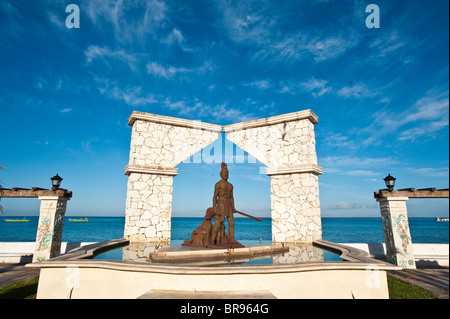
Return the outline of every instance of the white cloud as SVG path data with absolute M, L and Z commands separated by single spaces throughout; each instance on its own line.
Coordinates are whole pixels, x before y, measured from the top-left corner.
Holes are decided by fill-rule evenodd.
M 123 50 L 112 50 L 107 47 L 100 47 L 96 45 L 90 45 L 84 52 L 87 60 L 87 64 L 92 63 L 95 59 L 99 59 L 106 63 L 106 64 L 110 65 L 108 59 L 119 60 L 127 64 L 131 68 L 129 69 L 135 70 L 136 66 L 135 65 L 139 60 L 133 55 L 128 53 Z
M 343 147 L 351 149 L 354 149 L 358 147 L 357 143 L 354 140 L 350 140 L 348 136 L 345 136 L 339 133 L 327 132 L 327 134 L 323 139 L 324 141 L 328 146 Z
M 121 89 L 116 86 L 108 93 L 111 98 L 124 101 L 127 104 L 131 106 L 145 106 L 149 104 L 153 104 L 158 102 L 153 94 L 145 94 L 142 89 L 142 87 L 128 87 L 125 89 Z
M 368 170 L 348 170 L 343 173 L 343 175 L 354 176 L 373 176 L 382 175 L 382 173 L 379 173 Z
M 323 205 L 321 208 L 321 209 L 326 210 L 338 210 L 342 209 L 347 210 L 360 209 L 364 207 L 362 203 L 358 202 L 349 202 L 341 201 L 336 204 L 328 205 Z
M 414 140 L 419 137 L 424 135 L 428 135 L 436 132 L 449 125 L 449 119 L 447 118 L 443 118 L 443 119 L 424 124 L 421 126 L 408 129 L 402 132 L 398 138 L 398 139 L 403 141 L 408 140 Z
M 406 170 L 409 174 L 420 175 L 418 176 L 437 177 L 443 177 L 448 178 L 449 176 L 449 168 L 447 167 L 433 168 L 415 168 L 417 167 L 411 168 L 411 167 L 406 169 Z
M 287 93 L 295 95 L 299 92 L 304 92 L 312 94 L 315 97 L 320 97 L 327 93 L 331 92 L 332 87 L 327 85 L 328 81 L 321 79 L 317 79 L 313 76 L 311 79 L 301 82 L 294 81 L 280 82 L 281 89 L 277 92 L 282 93 Z
M 163 103 L 165 107 L 171 110 L 177 111 L 180 116 L 190 116 L 190 117 L 194 115 L 201 118 L 205 117 L 210 118 L 214 118 L 216 119 L 215 123 L 221 124 L 225 121 L 237 122 L 246 121 L 254 119 L 254 117 L 244 112 L 237 108 L 230 107 L 227 102 L 226 102 L 212 106 L 202 102 L 198 99 L 194 99 L 190 101 L 184 100 L 172 101 L 170 97 L 167 97 Z
M 305 82 L 300 83 L 300 85 L 303 89 L 303 90 L 307 92 L 311 92 L 314 97 L 321 96 L 330 91 L 331 91 L 331 87 L 327 86 L 328 81 L 324 80 L 319 80 L 312 77 L 311 79 Z
M 170 66 L 171 67 L 165 67 L 160 64 L 156 62 L 152 62 L 148 64 L 147 65 L 147 73 L 160 77 L 164 78 L 169 79 L 175 76 L 179 73 L 185 73 L 192 72 L 192 70 L 186 68 L 182 68 Z
M 363 157 L 341 156 L 328 156 L 326 157 L 318 158 L 318 162 L 320 166 L 324 167 L 328 173 L 339 173 L 344 175 L 355 176 L 373 176 L 381 174 L 372 170 L 381 169 L 388 167 L 392 167 L 392 165 L 401 164 L 398 160 L 391 157 Z
M 99 78 L 95 77 L 94 80 L 98 85 L 98 89 L 101 94 L 107 96 L 108 98 L 124 102 L 128 105 L 133 106 L 146 106 L 150 104 L 153 104 L 158 102 L 154 94 L 150 93 L 146 93 L 141 86 L 129 86 L 125 88 L 120 88 L 115 82 L 111 83 L 109 79 L 105 78 Z
M 309 40 L 306 47 L 313 56 L 316 61 L 322 61 L 337 57 L 345 52 L 356 44 L 356 41 L 347 40 L 339 36 L 332 36 L 327 38 L 321 37 L 314 38 Z
M 233 41 L 244 44 L 256 45 L 267 44 L 268 41 L 271 34 L 271 28 L 275 23 L 274 19 L 264 14 L 264 4 L 259 2 L 254 4 L 254 6 L 245 1 L 238 1 L 232 4 L 226 1 L 217 1 L 218 8 L 223 17 L 222 24 L 224 30 Z
M 81 12 L 85 12 L 95 27 L 103 29 L 105 33 L 110 34 L 110 26 L 115 30 L 113 34 L 116 40 L 122 43 L 136 41 L 136 38 L 143 39 L 146 35 L 155 33 L 158 30 L 163 27 L 167 19 L 168 7 L 164 1 L 152 0 L 145 0 L 137 2 L 120 0 L 115 1 L 107 0 L 91 0 L 83 3 L 82 7 L 80 8 Z
M 292 63 L 307 58 L 313 58 L 315 62 L 319 62 L 338 57 L 356 44 L 355 33 L 352 29 L 338 32 L 321 29 L 314 29 L 306 31 L 288 33 L 283 29 L 285 16 L 277 14 L 279 5 L 267 2 L 239 1 L 231 3 L 225 0 L 216 2 L 223 17 L 222 22 L 222 27 L 231 39 L 237 43 L 255 49 L 253 58 L 257 60 L 268 60 L 275 63 Z M 289 4 L 283 4 L 288 11 Z
M 175 44 L 173 43 L 181 44 L 184 42 L 184 38 L 180 30 L 174 28 L 165 41 L 168 44 Z
M 447 117 L 448 119 L 449 107 L 448 92 L 443 92 L 445 93 L 434 96 L 427 96 L 420 99 L 414 104 L 412 108 L 408 113 L 403 120 L 404 123 L 407 123 L 419 120 L 439 120 L 443 117 Z
M 340 89 L 337 93 L 340 96 L 342 96 L 346 98 L 352 98 L 350 97 L 359 98 L 368 98 L 373 97 L 377 95 L 377 93 L 368 89 L 364 84 L 357 84 L 350 87 L 351 86 L 346 86 Z
M 244 83 L 243 86 L 252 86 L 257 88 L 263 90 L 270 88 L 271 86 L 270 82 L 267 80 L 263 80 L 259 81 L 256 81 L 248 83 Z
M 440 93 L 436 89 L 428 92 L 425 96 L 417 100 L 411 107 L 400 113 L 396 114 L 391 110 L 380 111 L 375 114 L 373 123 L 365 130 L 373 134 L 367 141 L 376 140 L 383 136 L 397 131 L 403 129 L 398 135 L 398 140 L 405 141 L 410 141 L 420 137 L 430 135 L 448 126 L 449 124 L 449 102 L 447 89 Z
M 171 79 L 178 75 L 183 74 L 194 74 L 196 75 L 205 73 L 213 70 L 214 68 L 210 62 L 206 61 L 203 65 L 193 68 L 189 68 L 169 66 L 168 67 L 164 66 L 157 62 L 151 62 L 147 64 L 147 73 L 156 76 L 168 79 Z

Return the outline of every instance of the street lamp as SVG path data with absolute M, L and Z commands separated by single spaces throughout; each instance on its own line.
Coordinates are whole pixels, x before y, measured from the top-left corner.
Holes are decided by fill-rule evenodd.
M 54 190 L 58 189 L 60 185 L 62 180 L 64 179 L 62 178 L 57 174 L 55 176 L 51 178 L 52 184 L 52 190 Z
M 389 173 L 384 179 L 386 186 L 388 187 L 388 191 L 391 192 L 393 191 L 395 184 L 395 182 L 396 178 L 392 177 Z

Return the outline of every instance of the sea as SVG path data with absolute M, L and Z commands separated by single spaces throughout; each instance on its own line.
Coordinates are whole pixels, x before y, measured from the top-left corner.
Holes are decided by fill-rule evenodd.
M 322 238 L 329 241 L 339 243 L 384 243 L 384 236 L 381 218 L 322 218 Z M 62 242 L 98 242 L 121 238 L 123 237 L 125 217 L 93 217 L 85 216 L 90 220 L 86 222 L 72 222 L 68 219 L 80 217 L 66 217 L 64 222 Z M 38 216 L 27 216 L 14 217 L 0 216 L 0 242 L 35 242 L 38 222 Z M 410 231 L 413 243 L 432 243 L 449 244 L 449 222 L 437 221 L 433 218 L 409 218 Z M 271 243 L 271 218 L 265 218 L 260 222 L 246 218 L 235 218 L 235 236 L 238 241 L 244 244 L 251 244 L 256 242 Z M 193 230 L 201 224 L 204 218 L 190 218 L 172 217 L 172 224 L 171 240 L 173 244 L 180 244 L 184 238 L 189 239 Z M 29 222 L 8 222 L 4 219 L 23 219 L 25 217 Z

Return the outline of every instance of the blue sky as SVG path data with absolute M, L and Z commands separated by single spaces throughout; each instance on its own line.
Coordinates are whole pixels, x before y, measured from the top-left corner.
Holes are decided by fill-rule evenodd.
M 68 206 L 67 215 L 124 216 L 127 178 L 123 171 L 128 162 L 131 128 L 127 126 L 127 119 L 134 110 L 224 125 L 312 108 L 319 117 L 319 124 L 315 126 L 318 161 L 324 174 L 319 177 L 322 215 L 326 217 L 356 216 L 378 217 L 379 209 L 372 192 L 384 187 L 383 178 L 389 173 L 396 177 L 398 188 L 448 187 L 449 169 L 449 40 L 448 1 L 360 1 L 356 0 L 300 1 L 171 1 L 167 0 L 11 1 L 0 1 L 0 160 L 4 169 L 0 173 L 4 187 L 50 187 L 50 178 L 57 173 L 64 178 L 62 186 L 73 191 L 74 195 Z M 211 203 L 214 183 L 219 180 L 220 164 L 181 163 L 174 181 L 173 216 L 202 216 Z M 236 208 L 258 216 L 270 216 L 270 178 L 260 173 L 261 163 L 249 163 L 229 163 L 230 181 L 235 187 Z M 448 216 L 448 199 L 432 200 L 409 200 L 409 216 Z M 6 215 L 30 215 L 38 213 L 39 201 L 35 199 L 2 199 Z M 380 28 L 367 28 L 365 7 L 371 3 L 377 4 L 380 10 Z M 73 2 L 80 8 L 80 28 L 67 28 L 65 8 Z

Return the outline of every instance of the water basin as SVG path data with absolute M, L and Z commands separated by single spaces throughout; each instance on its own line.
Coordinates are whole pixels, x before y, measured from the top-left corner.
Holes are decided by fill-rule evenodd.
M 339 252 L 334 252 L 313 244 L 285 244 L 289 251 L 280 253 L 270 254 L 261 254 L 257 256 L 251 256 L 236 258 L 220 258 L 220 260 L 215 260 L 206 258 L 200 261 L 196 260 L 171 261 L 170 263 L 181 264 L 192 264 L 200 266 L 224 265 L 229 264 L 275 265 L 284 264 L 320 262 L 337 262 L 342 261 Z M 134 262 L 152 263 L 149 256 L 155 252 L 167 250 L 169 246 L 163 247 L 159 245 L 144 243 L 132 243 L 110 250 L 101 252 L 93 257 L 93 259 L 100 260 L 112 260 Z M 257 241 L 248 241 L 242 243 L 248 248 L 256 249 L 266 247 L 270 243 Z M 173 241 L 170 246 L 170 251 L 177 251 L 190 250 L 181 245 L 182 241 Z M 164 262 L 158 261 L 159 264 Z

